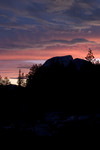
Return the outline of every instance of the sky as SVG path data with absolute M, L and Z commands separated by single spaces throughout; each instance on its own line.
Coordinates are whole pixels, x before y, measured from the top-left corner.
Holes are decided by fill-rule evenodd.
M 45 60 L 51 57 L 58 56 L 68 55 L 72 55 L 74 58 L 78 57 L 83 58 L 85 57 L 89 48 L 93 50 L 95 57 L 100 58 L 100 0 L 0 0 L 0 60 L 28 60 Z

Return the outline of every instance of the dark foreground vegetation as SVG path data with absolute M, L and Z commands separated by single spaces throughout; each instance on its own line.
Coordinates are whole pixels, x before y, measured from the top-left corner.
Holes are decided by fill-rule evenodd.
M 66 135 L 76 132 L 81 134 L 85 131 L 90 132 L 96 131 L 95 132 L 99 133 L 100 127 L 100 103 L 99 105 L 100 97 L 100 64 L 93 64 L 90 62 L 84 60 L 78 59 L 73 60 L 70 55 L 62 58 L 54 58 L 48 61 L 42 66 L 33 67 L 30 72 L 28 76 L 27 83 L 26 87 L 19 87 L 11 85 L 5 86 L 0 86 L 0 134 L 3 135 L 22 135 L 20 134 L 36 136 L 41 135 L 51 136 Z

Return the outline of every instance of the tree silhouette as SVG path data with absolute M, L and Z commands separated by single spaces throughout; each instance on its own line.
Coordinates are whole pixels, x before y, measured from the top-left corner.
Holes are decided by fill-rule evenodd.
M 30 69 L 30 71 L 27 76 L 27 83 L 26 83 L 28 87 L 31 87 L 32 86 L 35 73 L 37 72 L 42 65 L 40 64 L 34 64 Z
M 23 86 L 24 88 L 26 86 L 24 72 L 23 74 L 19 68 L 19 72 L 18 81 L 17 82 L 19 87 Z
M 17 81 L 19 88 L 21 85 L 21 70 L 19 68 L 19 72 L 18 81 Z
M 3 81 L 1 74 L 0 77 L 0 85 L 2 85 Z
M 86 60 L 91 62 L 94 58 L 95 58 L 91 49 L 89 47 L 89 50 L 87 56 L 85 58 Z
M 25 77 L 24 73 L 22 73 L 21 78 L 21 86 L 24 87 L 26 86 L 26 80 L 25 82 L 26 78 L 26 75 Z
M 8 85 L 12 84 L 11 83 L 8 78 L 9 77 L 5 77 L 2 81 L 2 83 L 4 86 Z

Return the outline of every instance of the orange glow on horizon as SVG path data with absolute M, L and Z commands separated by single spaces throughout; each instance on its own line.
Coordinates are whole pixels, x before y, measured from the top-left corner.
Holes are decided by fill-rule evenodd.
M 58 46 L 58 48 L 42 50 L 28 49 L 18 51 L 16 50 L 12 52 L 14 53 L 10 53 L 2 54 L 0 56 L 0 60 L 46 60 L 52 57 L 58 56 L 71 55 L 74 57 L 72 58 L 80 58 L 84 59 L 87 53 L 89 48 L 91 48 L 93 51 L 95 57 L 100 58 L 100 53 L 98 48 L 96 48 L 96 45 L 90 44 L 80 44 L 78 45 L 68 46 L 68 48 L 67 49 L 63 48 L 59 48 Z

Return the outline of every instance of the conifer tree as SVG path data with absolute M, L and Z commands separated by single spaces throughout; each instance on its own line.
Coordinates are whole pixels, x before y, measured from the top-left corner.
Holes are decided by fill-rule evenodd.
M 17 82 L 19 87 L 24 86 L 25 86 L 25 79 L 24 72 L 23 74 L 19 68 L 19 72 L 18 81 Z
M 89 50 L 87 56 L 85 58 L 86 60 L 91 62 L 94 58 L 95 58 L 91 49 L 89 47 Z
M 19 88 L 21 85 L 21 78 L 22 80 L 21 70 L 19 68 L 19 72 L 18 81 L 17 81 Z

